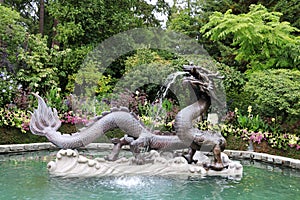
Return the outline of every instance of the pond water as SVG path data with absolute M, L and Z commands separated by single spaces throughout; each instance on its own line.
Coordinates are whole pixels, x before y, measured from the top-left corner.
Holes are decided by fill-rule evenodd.
M 46 166 L 49 161 L 54 159 L 55 152 L 46 152 L 31 152 L 19 154 L 0 155 L 0 199 L 33 199 L 44 200 L 54 199 L 58 200 L 93 199 L 109 200 L 110 199 L 153 199 L 157 200 L 162 199 L 233 199 L 300 199 L 300 171 L 261 163 L 255 163 L 248 161 L 241 161 L 244 167 L 244 172 L 241 180 L 236 180 L 218 177 L 209 177 L 201 178 L 183 179 L 156 177 L 133 176 L 95 178 L 69 178 L 51 177 L 47 171 Z M 101 156 L 97 152 L 97 156 Z M 92 156 L 94 154 L 89 152 Z

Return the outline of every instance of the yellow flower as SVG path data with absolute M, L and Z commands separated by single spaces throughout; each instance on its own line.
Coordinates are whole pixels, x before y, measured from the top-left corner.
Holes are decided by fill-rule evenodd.
M 272 118 L 271 121 L 274 122 L 275 122 L 275 118 Z
M 248 113 L 251 113 L 252 111 L 252 106 L 248 106 Z
M 238 108 L 235 108 L 234 112 L 237 113 L 238 112 Z
M 296 135 L 290 135 L 290 137 L 289 144 L 293 145 L 297 144 L 297 143 L 299 139 Z

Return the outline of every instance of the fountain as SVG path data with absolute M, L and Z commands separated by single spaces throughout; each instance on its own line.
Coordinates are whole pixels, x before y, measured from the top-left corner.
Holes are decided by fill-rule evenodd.
M 187 178 L 184 176 L 158 176 L 130 175 L 116 176 L 94 177 L 76 177 L 64 178 L 49 174 L 46 169 L 47 163 L 56 158 L 57 151 L 39 151 L 18 153 L 0 154 L 0 199 L 26 199 L 35 200 L 62 199 L 66 200 L 89 199 L 186 199 L 221 199 L 225 200 L 236 199 L 296 199 L 300 191 L 299 185 L 300 175 L 300 171 L 278 165 L 252 161 L 246 159 L 241 161 L 243 168 L 243 178 L 238 180 L 231 177 L 227 178 L 216 176 L 213 177 L 209 176 L 204 177 L 196 176 Z M 79 149 L 80 154 L 96 157 L 102 157 L 109 152 L 109 149 L 100 151 L 88 149 L 83 150 Z M 127 151 L 121 151 L 122 155 L 131 157 L 131 153 Z
M 219 132 L 213 131 L 202 131 L 193 127 L 193 120 L 207 112 L 210 107 L 212 100 L 222 104 L 218 99 L 215 93 L 214 80 L 223 78 L 217 74 L 198 66 L 188 65 L 182 68 L 188 75 L 184 77 L 183 82 L 189 84 L 193 89 L 197 97 L 196 102 L 184 108 L 177 114 L 175 119 L 174 128 L 176 135 L 164 136 L 154 134 L 141 123 L 137 117 L 130 113 L 128 109 L 124 107 L 116 107 L 107 112 L 102 113 L 102 115 L 94 118 L 90 124 L 75 133 L 69 134 L 62 134 L 56 130 L 61 126 L 56 109 L 48 107 L 42 98 L 34 93 L 38 100 L 38 107 L 32 115 L 30 123 L 30 129 L 33 134 L 44 136 L 55 145 L 62 149 L 57 153 L 55 161 L 49 162 L 47 166 L 50 174 L 57 176 L 70 177 L 98 177 L 132 175 L 182 176 L 188 177 L 193 176 L 198 176 L 200 177 L 209 175 L 232 176 L 242 177 L 243 167 L 239 162 L 231 161 L 226 154 L 222 153 L 226 145 L 226 140 Z M 113 139 L 114 147 L 110 155 L 103 158 L 90 159 L 79 154 L 75 149 L 86 145 L 92 142 L 101 135 L 115 128 L 119 128 L 127 134 L 123 138 L 117 139 Z M 124 145 L 129 146 L 133 156 L 128 158 L 118 158 L 119 153 Z M 213 156 L 211 160 L 198 151 L 204 151 Z M 174 152 L 170 155 L 166 156 L 163 152 L 167 150 Z M 189 148 L 186 154 L 176 150 Z M 145 153 L 141 153 L 141 149 L 147 149 L 151 151 Z

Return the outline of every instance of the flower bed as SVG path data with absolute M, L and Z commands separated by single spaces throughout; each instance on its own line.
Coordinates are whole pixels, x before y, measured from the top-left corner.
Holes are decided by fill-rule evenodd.
M 290 148 L 286 150 L 282 149 L 275 148 L 273 147 L 264 140 L 260 143 L 255 143 L 257 142 L 252 143 L 253 145 L 253 150 L 254 152 L 271 154 L 271 155 L 275 155 L 293 158 L 298 159 L 300 159 L 300 151 L 295 148 Z M 226 149 L 237 150 L 244 151 L 248 151 L 249 149 L 249 145 L 250 145 L 249 141 L 246 141 L 236 136 L 231 135 L 226 137 L 227 143 L 227 145 Z

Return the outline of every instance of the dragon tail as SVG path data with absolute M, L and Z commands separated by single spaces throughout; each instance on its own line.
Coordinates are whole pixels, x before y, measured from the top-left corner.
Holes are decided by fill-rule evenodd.
M 61 121 L 59 119 L 57 112 L 57 111 L 54 107 L 53 109 L 47 106 L 45 102 L 38 94 L 34 93 L 32 93 L 38 100 L 38 108 L 33 110 L 35 111 L 32 113 L 31 114 L 32 116 L 30 122 L 30 129 L 33 134 L 38 135 L 45 136 L 49 133 L 51 132 L 55 132 L 59 129 L 61 125 Z

